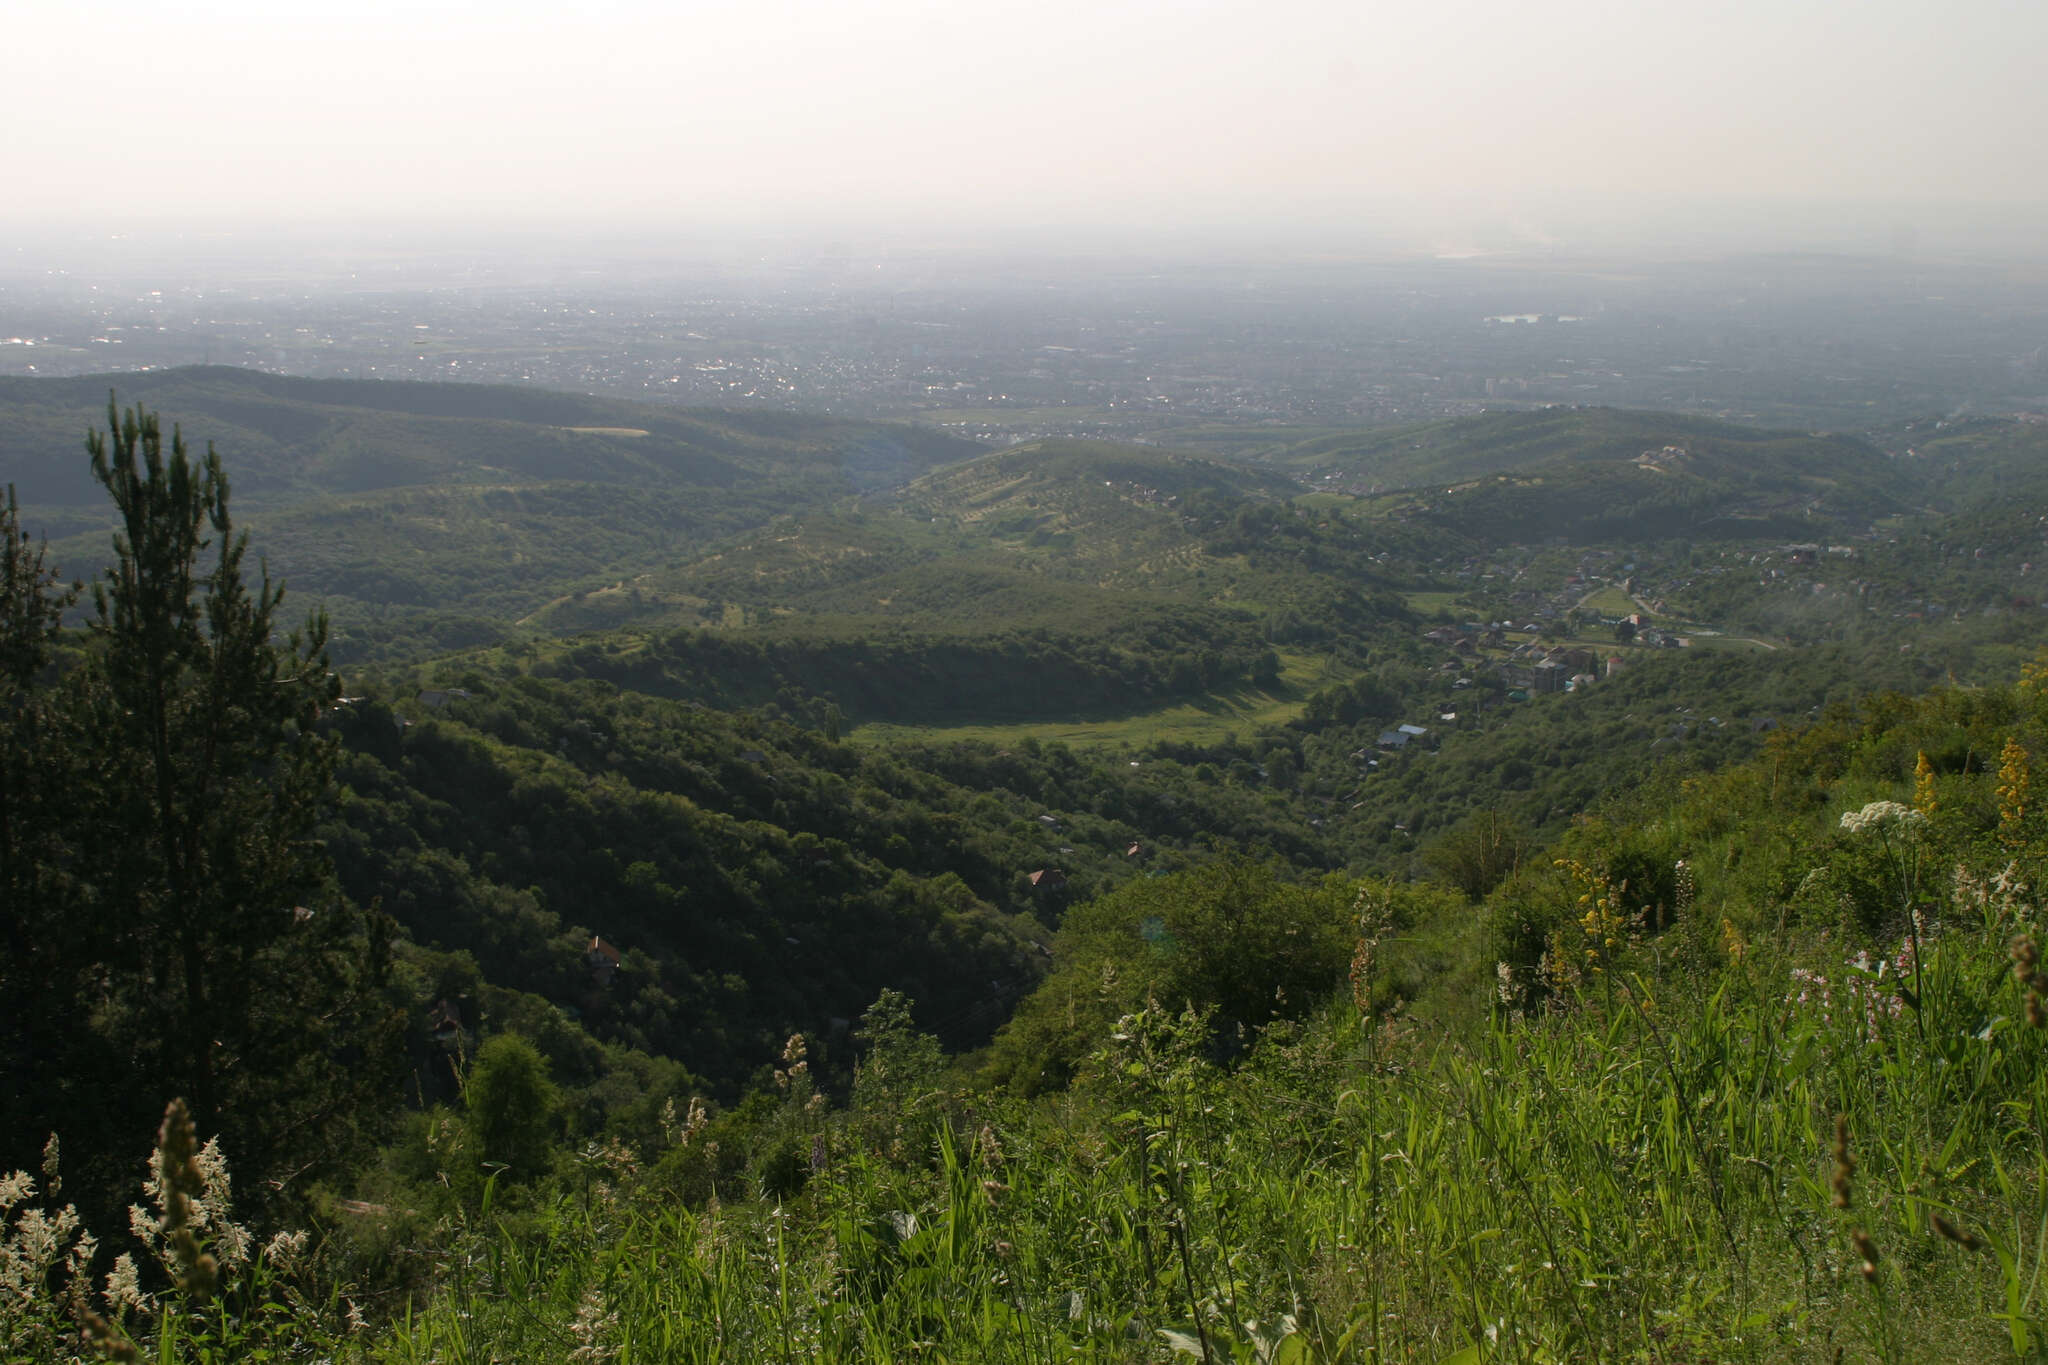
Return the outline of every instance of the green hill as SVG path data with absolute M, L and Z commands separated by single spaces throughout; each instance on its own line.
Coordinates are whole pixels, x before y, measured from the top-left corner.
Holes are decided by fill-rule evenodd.
M 1922 472 L 1853 437 L 1760 430 L 1699 417 L 1598 408 L 1554 408 L 1366 430 L 1260 432 L 1249 438 L 1212 430 L 1190 434 L 1195 443 L 1293 472 L 1313 486 L 1398 494 L 1397 507 L 1441 527 L 1490 540 L 1560 536 L 1576 541 L 1644 535 L 1786 536 L 1839 519 L 1864 522 L 1918 505 L 1926 483 Z
M 27 525 L 51 536 L 56 559 L 71 572 L 87 574 L 105 559 L 107 514 L 82 452 L 82 432 L 104 419 L 107 392 L 167 414 L 201 450 L 210 442 L 228 456 L 237 514 L 276 576 L 288 579 L 299 603 L 322 602 L 336 616 L 342 658 L 373 656 L 416 633 L 425 648 L 487 637 L 568 592 L 602 586 L 678 558 L 715 539 L 783 514 L 900 483 L 981 448 L 926 429 L 789 414 L 706 412 L 501 387 L 297 379 L 223 367 L 61 380 L 0 379 L 0 481 L 17 487 Z
M 538 619 L 553 629 L 707 630 L 723 643 L 670 653 L 724 661 L 739 672 L 721 681 L 693 663 L 685 681 L 666 665 L 662 688 L 729 703 L 772 696 L 782 685 L 834 697 L 855 719 L 991 721 L 1119 714 L 1275 676 L 1279 667 L 1268 646 L 1369 637 L 1409 618 L 1365 530 L 1330 513 L 1303 514 L 1286 500 L 1299 489 L 1290 478 L 1157 451 L 1085 442 L 1049 442 L 978 457 L 934 471 L 877 510 L 789 516 L 720 543 L 709 553 L 550 604 Z M 888 651 L 890 663 L 848 657 L 854 646 Z M 921 650 L 944 665 L 926 669 L 910 657 Z
M 427 485 L 557 482 L 728 490 L 746 481 L 782 480 L 815 496 L 896 486 L 941 463 L 974 454 L 979 446 L 923 428 L 781 413 L 694 410 L 502 386 L 304 379 L 218 366 L 57 380 L 0 379 L 0 482 L 13 482 L 28 506 L 95 504 L 99 495 L 78 452 L 85 428 L 104 419 L 109 389 L 123 401 L 172 415 L 196 445 L 210 441 L 232 454 L 237 498 L 248 504 Z

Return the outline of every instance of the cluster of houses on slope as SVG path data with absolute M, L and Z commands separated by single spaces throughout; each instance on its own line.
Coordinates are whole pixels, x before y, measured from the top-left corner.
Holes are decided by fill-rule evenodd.
M 1566 644 L 1548 645 L 1542 639 L 1542 628 L 1533 623 L 1518 628 L 1506 622 L 1491 625 L 1441 626 L 1424 632 L 1424 639 L 1446 648 L 1451 656 L 1443 666 L 1450 673 L 1491 659 L 1511 697 L 1517 691 L 1526 695 L 1572 691 L 1619 672 L 1625 665 L 1620 654 L 1600 654 L 1583 646 Z M 1642 644 L 1675 647 L 1690 644 L 1686 638 L 1643 626 L 1639 614 L 1625 618 Z M 1527 632 L 1528 638 L 1509 646 L 1507 631 Z M 1505 649 L 1505 655 L 1488 653 Z

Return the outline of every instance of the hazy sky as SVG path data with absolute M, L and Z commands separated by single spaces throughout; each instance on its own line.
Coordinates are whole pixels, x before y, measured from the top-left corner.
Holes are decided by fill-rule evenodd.
M 2048 4 L 2033 0 L 1739 0 L 1678 5 L 1651 0 L 1239 0 L 1170 4 L 1044 0 L 754 0 L 744 3 L 189 0 L 184 4 L 17 0 L 6 8 L 0 79 L 11 109 L 0 143 L 0 224 L 18 232 L 87 222 L 111 230 L 153 219 L 602 225 L 782 222 L 826 232 L 884 224 L 1216 221 L 1281 226 L 1392 212 L 1456 245 L 1471 223 L 1538 239 L 1587 207 L 1688 200 L 1880 202 L 1894 232 L 1920 229 L 1915 206 L 1934 202 L 2038 211 L 2048 200 Z

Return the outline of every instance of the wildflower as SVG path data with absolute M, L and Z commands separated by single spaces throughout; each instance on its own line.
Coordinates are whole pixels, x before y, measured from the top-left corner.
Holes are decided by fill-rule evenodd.
M 2022 665 L 2019 680 L 2014 689 L 2023 696 L 2037 697 L 2048 693 L 2048 646 L 2037 651 L 2035 659 Z
M 78 1218 L 74 1207 L 68 1206 L 53 1214 L 41 1208 L 25 1208 L 18 1216 L 13 1229 L 13 1243 L 8 1260 L 35 1269 L 35 1277 L 40 1279 L 41 1269 L 56 1264 L 64 1248 L 78 1228 Z
M 1935 775 L 1933 767 L 1924 751 L 1918 753 L 1915 769 L 1913 808 L 1924 815 L 1932 815 L 1938 810 L 1938 801 L 1935 788 Z
M 251 1240 L 247 1232 L 229 1219 L 229 1171 L 216 1139 L 200 1148 L 190 1114 L 181 1098 L 168 1105 L 144 1191 L 160 1211 L 154 1219 L 139 1206 L 130 1207 L 130 1227 L 153 1251 L 181 1288 L 202 1298 L 214 1292 L 223 1266 L 233 1268 L 247 1259 Z M 201 1237 L 209 1238 L 213 1251 L 201 1250 Z
M 2026 990 L 2026 1018 L 2031 1026 L 2040 1027 L 2048 1024 L 2048 1008 L 2044 1008 L 2043 997 L 2048 995 L 2048 975 L 2039 970 L 2039 949 L 2031 934 L 2021 934 L 2012 941 L 2010 955 L 2014 965 L 2014 977 Z
M 297 1231 L 280 1231 L 274 1234 L 265 1245 L 262 1253 L 265 1263 L 285 1274 L 295 1273 L 301 1266 L 309 1241 L 309 1234 L 302 1229 Z
M 1739 963 L 1747 953 L 1748 946 L 1745 940 L 1730 918 L 1723 916 L 1721 923 L 1721 938 L 1724 951 L 1731 962 Z
M 1370 885 L 1361 885 L 1352 907 L 1357 916 L 1357 938 L 1349 976 L 1355 1007 L 1362 1016 L 1372 1014 L 1372 984 L 1380 941 L 1392 924 L 1391 902 L 1387 896 L 1375 893 Z
M 1500 1005 L 1505 1008 L 1513 1007 L 1516 996 L 1512 967 L 1505 961 L 1498 961 L 1495 968 L 1496 982 L 1496 997 Z
M 1865 1230 L 1858 1228 L 1851 1233 L 1851 1241 L 1857 1253 L 1862 1259 L 1860 1272 L 1866 1280 L 1874 1282 L 1877 1276 L 1877 1265 L 1878 1253 L 1874 1243 Z
M 787 1090 L 799 1083 L 807 1075 L 806 1045 L 802 1033 L 793 1033 L 787 1040 L 782 1056 L 784 1067 L 776 1070 L 774 1079 L 779 1089 Z
M 1360 937 L 1357 941 L 1349 972 L 1354 1006 L 1361 1015 L 1369 1015 L 1371 1011 L 1371 981 L 1377 944 L 1375 940 Z
M 1581 972 L 1569 953 L 1565 951 L 1559 941 L 1562 933 L 1552 935 L 1552 942 L 1539 957 L 1538 972 L 1548 991 L 1555 996 L 1563 996 L 1579 985 L 1583 979 Z
M 618 1318 L 616 1311 L 608 1311 L 603 1294 L 594 1287 L 586 1291 L 579 1305 L 577 1314 L 569 1328 L 570 1335 L 578 1343 L 566 1359 L 578 1362 L 602 1362 L 614 1359 L 615 1351 L 604 1339 L 617 1328 Z
M 688 1108 L 686 1118 L 680 1132 L 679 1145 L 688 1145 L 709 1123 L 708 1110 L 702 1098 L 697 1096 L 692 1096 Z
M 85 1343 L 98 1355 L 119 1362 L 135 1362 L 141 1359 L 140 1349 L 108 1321 L 93 1311 L 81 1301 L 74 1300 L 72 1310 Z
M 1843 813 L 1839 822 L 1842 829 L 1854 835 L 1870 830 L 1885 831 L 1893 828 L 1912 830 L 1926 824 L 1926 816 L 1920 812 L 1895 801 L 1882 800 L 1870 803 L 1857 811 Z
M 2021 837 L 2021 825 L 2028 811 L 2030 795 L 2030 763 L 2028 754 L 2015 737 L 2008 737 L 2001 753 L 1998 785 L 1996 790 L 1999 806 L 2001 836 L 2007 843 L 2017 843 Z
M 2029 901 L 2031 888 L 2020 875 L 2018 862 L 2010 861 L 1987 880 L 1974 874 L 1964 865 L 1958 863 L 1953 875 L 1953 892 L 1956 903 L 1976 910 L 1983 919 L 1994 922 L 2009 918 L 2023 924 L 2031 922 L 2035 913 Z
M 130 1253 L 123 1253 L 117 1257 L 105 1280 L 104 1297 L 106 1302 L 118 1312 L 129 1311 L 141 1313 L 150 1311 L 152 1299 L 141 1289 L 138 1268 Z
M 1848 1130 L 1846 1116 L 1837 1114 L 1832 1153 L 1835 1163 L 1831 1181 L 1833 1207 L 1846 1211 L 1852 1206 L 1853 1176 L 1856 1166 L 1848 1148 Z

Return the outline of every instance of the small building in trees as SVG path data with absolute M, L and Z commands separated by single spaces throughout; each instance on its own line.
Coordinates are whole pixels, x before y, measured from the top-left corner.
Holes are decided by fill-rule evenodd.
M 600 937 L 594 935 L 584 956 L 594 984 L 601 988 L 608 987 L 617 971 L 621 960 L 620 951 Z

